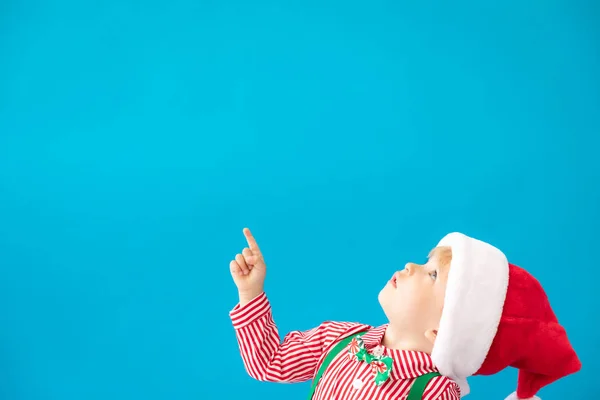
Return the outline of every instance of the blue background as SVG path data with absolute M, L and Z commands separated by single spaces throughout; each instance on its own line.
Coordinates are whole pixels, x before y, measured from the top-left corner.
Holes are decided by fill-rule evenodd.
M 385 323 L 376 295 L 389 277 L 408 260 L 420 261 L 444 234 L 457 230 L 495 244 L 542 282 L 584 365 L 582 371 L 540 392 L 548 400 L 590 396 L 599 371 L 597 270 L 600 211 L 600 102 L 599 3 L 594 1 L 388 2 L 96 1 L 8 1 L 0 4 L 0 398 L 12 400 L 305 398 L 310 384 L 286 385 L 254 382 L 244 372 L 228 313 L 238 300 L 229 273 L 229 261 L 245 244 L 241 228 L 252 227 L 268 263 L 267 291 L 282 335 L 293 329 L 308 329 L 327 319 Z M 472 379 L 472 400 L 502 399 L 516 388 L 516 371 L 511 369 L 492 377 Z

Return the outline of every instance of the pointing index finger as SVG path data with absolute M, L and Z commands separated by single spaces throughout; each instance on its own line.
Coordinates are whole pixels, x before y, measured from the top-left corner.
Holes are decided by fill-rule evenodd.
M 258 245 L 255 239 L 252 234 L 248 228 L 244 228 L 243 232 L 245 236 L 250 249 L 254 253 L 260 253 L 260 250 Z

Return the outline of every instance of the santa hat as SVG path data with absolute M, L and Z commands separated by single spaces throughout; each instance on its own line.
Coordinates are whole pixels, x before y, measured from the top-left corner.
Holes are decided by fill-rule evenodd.
M 444 307 L 437 336 L 431 357 L 438 370 L 458 383 L 463 397 L 470 392 L 465 378 L 474 375 L 492 375 L 510 366 L 519 369 L 517 389 L 506 399 L 528 399 L 534 397 L 540 388 L 581 369 L 581 364 L 568 339 L 564 329 L 559 323 L 539 282 L 525 270 L 510 263 L 501 251 L 489 244 L 459 233 L 450 233 L 439 242 L 438 246 L 449 246 L 452 250 L 452 259 L 447 283 Z

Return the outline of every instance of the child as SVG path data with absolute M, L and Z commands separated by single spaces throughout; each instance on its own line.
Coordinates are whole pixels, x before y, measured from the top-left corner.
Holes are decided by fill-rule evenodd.
M 560 378 L 579 370 L 581 365 L 567 338 L 565 331 L 559 324 L 539 283 L 523 269 L 508 263 L 503 253 L 491 245 L 458 233 L 452 233 L 444 237 L 432 251 L 425 265 L 407 264 L 403 270 L 395 273 L 379 294 L 379 302 L 390 323 L 377 327 L 356 323 L 327 321 L 311 330 L 289 332 L 281 342 L 263 286 L 266 273 L 266 265 L 257 243 L 248 229 L 243 229 L 249 246 L 230 263 L 231 272 L 239 293 L 239 302 L 230 313 L 245 367 L 250 376 L 258 380 L 276 382 L 300 382 L 314 379 L 309 398 L 316 400 L 345 399 L 368 400 L 457 400 L 469 393 L 469 387 L 466 380 L 469 376 L 494 374 L 509 366 L 519 368 L 518 389 L 506 399 L 529 399 L 534 397 L 539 389 Z

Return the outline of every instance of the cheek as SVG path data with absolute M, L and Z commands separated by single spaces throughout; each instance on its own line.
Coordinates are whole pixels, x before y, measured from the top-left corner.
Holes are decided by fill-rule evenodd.
M 383 303 L 390 303 L 393 296 L 393 290 L 394 288 L 389 285 L 387 285 L 383 287 L 379 293 L 378 297 L 380 302 Z
M 436 308 L 439 312 L 441 318 L 441 314 L 443 310 L 444 304 L 444 300 L 445 292 L 444 290 L 440 290 L 436 292 Z
M 405 300 L 410 301 L 416 297 L 420 297 L 426 288 L 422 281 L 418 278 L 414 278 L 403 282 L 397 288 L 395 295 Z
M 417 313 L 430 313 L 435 303 L 435 295 L 432 285 L 424 279 L 425 280 L 408 282 L 397 290 L 394 297 L 394 302 L 398 307 L 408 311 L 411 310 Z

